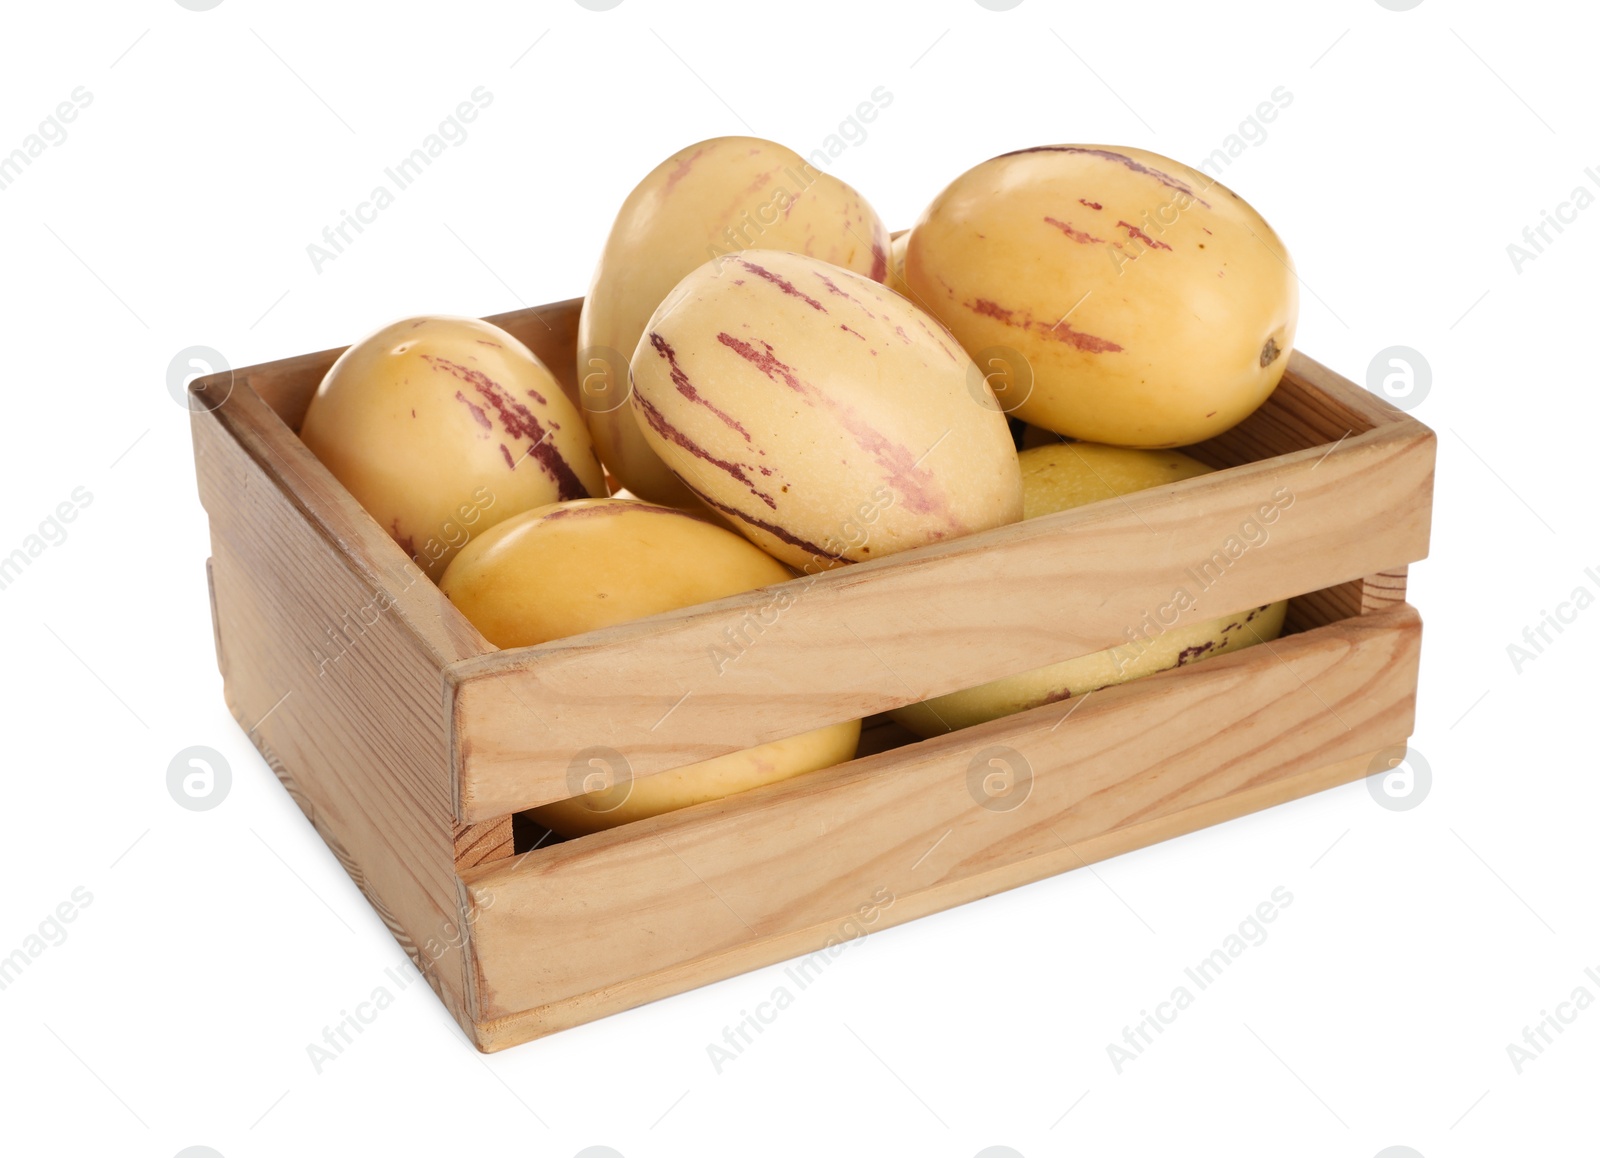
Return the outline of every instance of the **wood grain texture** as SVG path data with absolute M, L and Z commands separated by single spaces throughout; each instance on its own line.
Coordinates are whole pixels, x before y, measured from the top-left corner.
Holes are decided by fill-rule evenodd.
M 356 542 L 334 540 L 290 494 L 314 491 L 318 483 L 292 471 L 267 447 L 261 460 L 247 452 L 257 431 L 229 429 L 229 417 L 255 397 L 238 391 L 221 410 L 191 415 L 199 490 L 211 522 L 214 613 L 225 692 L 231 710 L 328 843 L 463 1025 L 471 1025 L 475 1014 L 470 951 L 459 934 L 460 884 L 456 875 L 441 644 L 448 635 L 419 636 L 395 607 L 380 611 Z
M 454 864 L 458 872 L 480 865 L 511 857 L 514 843 L 512 817 L 508 815 L 474 825 L 457 825 L 454 837 Z
M 888 895 L 876 919 L 889 924 L 1081 864 L 1076 847 L 1095 840 L 1101 856 L 1120 847 L 1114 833 L 1135 828 L 1155 840 L 1191 808 L 1208 823 L 1234 813 L 1261 787 L 1401 741 L 1412 727 L 1421 620 L 1405 605 L 1096 693 L 1071 706 L 1052 705 L 733 797 L 566 843 L 464 875 L 474 917 L 483 1021 L 536 1011 L 527 1026 L 642 995 L 653 981 L 679 989 L 820 945 L 862 906 Z M 1020 805 L 1007 812 L 980 807 L 974 787 L 998 746 L 1020 755 L 1031 769 L 1031 788 Z
M 1405 602 L 1408 568 L 1402 566 L 1303 595 L 1291 602 L 1285 621 L 1285 631 L 1291 632 L 1325 624 L 1341 619 L 1387 609 Z
M 1428 549 L 1435 447 L 1431 431 L 1380 427 L 1345 439 L 1335 451 L 1317 446 L 1228 470 L 734 597 L 540 646 L 489 653 L 451 665 L 460 817 L 470 822 L 566 797 L 569 764 L 582 749 L 601 744 L 622 753 L 638 777 L 1116 645 L 1183 589 L 1194 603 L 1178 622 L 1226 614 L 1365 576 L 1422 558 Z M 1287 494 L 1270 527 L 1258 527 L 1259 510 Z M 1261 540 L 1232 560 L 1218 553 L 1253 536 Z
M 1353 616 L 1387 609 L 1405 601 L 1405 567 L 1395 572 L 1370 576 L 1331 588 L 1290 598 L 1284 631 L 1286 635 L 1327 625 Z M 864 718 L 856 756 L 862 758 L 918 742 L 920 738 L 885 713 Z
M 1145 822 L 1128 825 L 1062 848 L 1047 867 L 1024 862 L 934 886 L 895 901 L 873 928 L 883 929 L 1026 884 L 1041 876 L 1072 870 L 1363 778 L 1378 750 L 1275 779 Z M 824 924 L 738 945 L 708 958 L 667 967 L 565 1000 L 478 1023 L 474 1030 L 474 1042 L 483 1053 L 495 1052 L 720 980 L 813 952 L 837 932 L 832 924 Z

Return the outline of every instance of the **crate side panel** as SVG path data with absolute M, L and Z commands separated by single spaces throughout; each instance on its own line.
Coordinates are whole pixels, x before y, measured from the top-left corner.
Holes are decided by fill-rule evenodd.
M 532 649 L 494 653 L 453 667 L 461 815 L 476 820 L 566 797 L 569 763 L 583 750 L 599 744 L 622 752 L 635 776 L 646 775 L 1123 643 L 1185 592 L 1191 603 L 1165 626 L 1226 614 L 1369 575 L 1425 556 L 1428 544 L 1434 459 L 1433 435 L 1395 436 L 1373 430 L 1329 452 L 1309 451 L 1021 523 L 992 532 Z
M 1306 389 L 1307 404 L 1332 418 L 1332 423 L 1326 430 L 1336 438 L 1345 432 L 1336 429 L 1342 420 L 1350 432 L 1358 432 L 1365 428 L 1384 426 L 1411 433 L 1427 430 L 1426 426 L 1380 396 L 1365 389 L 1336 371 L 1297 350 L 1291 358 L 1290 372 Z
M 234 372 L 234 387 L 253 391 L 275 413 L 291 432 L 297 432 L 320 382 L 345 348 L 341 347 L 297 356 L 242 368 Z
M 438 659 L 381 600 L 229 434 L 215 414 L 195 415 L 196 462 L 201 491 L 212 517 L 212 575 L 221 661 L 229 707 L 250 736 L 291 781 L 298 799 L 356 879 L 401 938 L 459 1019 L 471 1021 L 470 974 L 458 934 L 460 893 L 455 871 L 444 684 Z
M 1261 783 L 1144 823 L 1130 825 L 974 876 L 933 885 L 878 911 L 869 932 L 881 930 L 1032 882 L 1356 780 L 1366 775 L 1376 751 Z M 571 998 L 477 1024 L 474 1039 L 480 1050 L 493 1052 L 758 968 L 817 952 L 840 934 L 836 924 L 825 924 L 747 943 L 714 956 L 662 969 Z
M 1053 705 L 806 777 L 564 844 L 466 880 L 473 903 L 486 1019 L 571 1000 L 668 968 L 697 985 L 695 964 L 803 930 L 839 929 L 864 907 L 888 909 L 936 888 L 944 905 L 985 894 L 994 871 L 1017 883 L 1066 868 L 1062 850 L 1397 742 L 1410 734 L 1421 626 L 1411 607 L 1370 615 L 1086 696 L 1077 705 Z M 1005 776 L 1028 787 L 1014 807 L 984 807 L 984 783 Z

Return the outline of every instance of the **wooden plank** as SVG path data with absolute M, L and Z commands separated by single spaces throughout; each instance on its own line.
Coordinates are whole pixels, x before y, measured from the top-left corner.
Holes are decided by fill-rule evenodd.
M 1295 351 L 1291 358 L 1289 372 L 1309 389 L 1295 392 L 1293 405 L 1305 413 L 1321 413 L 1325 438 L 1336 439 L 1342 432 L 1339 428 L 1354 434 L 1380 426 L 1391 426 L 1404 432 L 1418 433 L 1429 429 L 1405 412 L 1300 351 Z
M 1070 709 L 1058 704 L 544 850 L 463 877 L 475 917 L 479 968 L 484 1042 L 495 1045 L 821 946 L 864 904 L 880 910 L 876 928 L 1074 867 L 1085 859 L 1081 846 L 1100 856 L 1250 810 L 1295 790 L 1282 782 L 1334 763 L 1354 761 L 1410 735 L 1422 625 L 1413 608 L 1400 606 L 1092 694 Z M 976 785 L 998 759 L 1014 768 L 1031 768 L 1031 788 L 1010 811 L 985 808 Z M 1337 775 L 1358 775 L 1347 762 Z
M 1349 617 L 1388 609 L 1405 601 L 1408 568 L 1402 566 L 1303 595 L 1291 601 L 1285 624 L 1285 632 L 1301 631 Z
M 1305 631 L 1357 615 L 1388 609 L 1405 601 L 1406 567 L 1395 571 L 1369 576 L 1291 599 L 1285 625 L 1285 633 Z M 863 720 L 856 756 L 862 758 L 918 742 L 919 737 L 886 714 L 878 714 Z
M 1176 622 L 1234 612 L 1373 574 L 1423 558 L 1428 548 L 1435 447 L 1433 433 L 1378 428 L 1346 439 L 1336 450 L 1309 449 L 810 578 L 536 647 L 495 652 L 451 665 L 459 817 L 470 822 L 566 797 L 569 764 L 581 750 L 600 744 L 623 753 L 634 776 L 642 776 L 1116 645 L 1184 590 L 1193 604 Z M 1264 539 L 1243 529 L 1276 500 L 1280 508 Z M 1259 539 L 1232 563 L 1224 552 L 1243 536 Z
M 217 604 L 213 560 L 208 556 L 205 565 L 209 608 L 211 615 L 214 648 L 219 674 L 225 674 L 226 670 L 222 641 L 217 613 Z
M 202 500 L 212 515 L 212 576 L 219 655 L 228 707 L 458 1020 L 467 1027 L 475 1016 L 470 943 L 461 932 L 460 885 L 455 869 L 444 686 L 439 656 L 392 608 L 368 618 L 360 609 L 373 607 L 374 591 L 342 543 L 329 539 L 290 498 L 282 482 L 232 437 L 222 411 L 192 415 L 197 473 Z
M 1365 777 L 1375 751 L 1276 779 L 1142 823 L 1128 825 L 1063 847 L 1047 864 L 1036 860 L 995 868 L 968 878 L 945 882 L 897 900 L 874 921 L 873 932 L 1010 889 L 1059 872 L 1066 872 Z M 834 923 L 822 924 L 734 947 L 718 955 L 653 971 L 582 995 L 479 1023 L 472 1032 L 475 1043 L 482 1052 L 494 1052 L 739 974 L 813 952 L 839 933 Z
M 474 867 L 510 857 L 513 853 L 514 842 L 512 817 L 508 815 L 484 823 L 456 827 L 454 838 L 454 864 L 458 872 Z

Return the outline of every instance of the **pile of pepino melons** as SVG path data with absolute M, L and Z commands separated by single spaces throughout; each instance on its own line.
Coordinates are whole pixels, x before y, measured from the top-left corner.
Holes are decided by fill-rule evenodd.
M 688 147 L 660 164 L 628 195 L 606 240 L 580 320 L 576 383 L 571 393 L 520 340 L 483 320 L 434 316 L 402 319 L 349 348 L 323 379 L 303 422 L 301 439 L 494 646 L 529 646 L 1195 476 L 1211 469 L 1177 450 L 1222 433 L 1257 409 L 1281 380 L 1293 344 L 1299 299 L 1291 258 L 1270 225 L 1237 195 L 1189 167 L 1141 149 L 1083 145 L 1048 145 L 1001 155 L 962 174 L 894 242 L 861 194 L 778 144 L 750 137 L 721 137 Z M 897 721 L 926 737 L 1274 638 L 1282 628 L 1284 603 L 1229 617 L 1179 625 L 1130 655 L 1107 650 L 896 710 Z M 851 759 L 861 731 L 855 720 L 539 808 L 534 817 L 561 835 L 581 835 Z

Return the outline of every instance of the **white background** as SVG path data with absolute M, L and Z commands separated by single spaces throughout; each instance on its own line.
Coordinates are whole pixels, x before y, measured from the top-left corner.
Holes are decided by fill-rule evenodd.
M 1565 5 L 1424 2 L 1403 13 L 1373 3 L 1071 5 L 1032 0 L 998 13 L 973 3 L 721 5 L 629 0 L 604 13 L 564 0 L 351 6 L 230 0 L 201 13 L 167 0 L 8 6 L 0 49 L 0 154 L 16 146 L 78 85 L 94 100 L 0 198 L 5 408 L 2 555 L 80 486 L 94 496 L 69 531 L 0 596 L 9 692 L 0 956 L 13 951 L 80 886 L 93 901 L 0 997 L 0 1145 L 6 1152 L 167 1156 L 200 1144 L 226 1155 L 475 1152 L 566 1156 L 603 1144 L 626 1156 L 1016 1153 L 1370 1155 L 1403 1144 L 1428 1157 L 1593 1152 L 1600 1007 L 1589 1009 L 1519 1074 L 1506 1047 L 1600 969 L 1594 720 L 1600 610 L 1588 610 L 1519 674 L 1506 648 L 1600 567 L 1593 503 L 1593 279 L 1600 211 L 1585 211 L 1518 273 L 1505 248 L 1600 166 L 1590 36 Z M 678 147 L 711 135 L 752 131 L 809 153 L 879 85 L 894 101 L 833 167 L 898 228 L 965 167 L 1008 149 L 1062 140 L 1139 145 L 1197 164 L 1281 85 L 1293 102 L 1224 175 L 1286 238 L 1304 281 L 1299 346 L 1358 381 L 1379 349 L 1414 346 L 1433 368 L 1433 391 L 1415 414 L 1440 432 L 1433 552 L 1410 576 L 1427 627 L 1415 746 L 1433 767 L 1432 792 L 1409 812 L 1380 808 L 1363 782 L 886 932 L 855 944 L 721 1074 L 706 1049 L 782 980 L 779 968 L 757 972 L 482 1059 L 423 983 L 398 990 L 405 956 L 225 712 L 213 654 L 187 418 L 166 394 L 166 366 L 179 349 L 205 343 L 238 366 L 340 344 L 406 312 L 490 313 L 582 293 L 612 214 L 637 178 Z M 480 84 L 494 95 L 466 142 L 445 155 L 339 258 L 316 272 L 305 249 Z M 1280 885 L 1294 896 L 1269 933 L 1119 1074 L 1106 1049 Z M 210 812 L 181 810 L 166 792 L 167 762 L 188 745 L 214 746 L 233 766 L 232 794 Z M 396 1000 L 344 1055 L 316 1073 L 306 1047 L 381 984 Z

